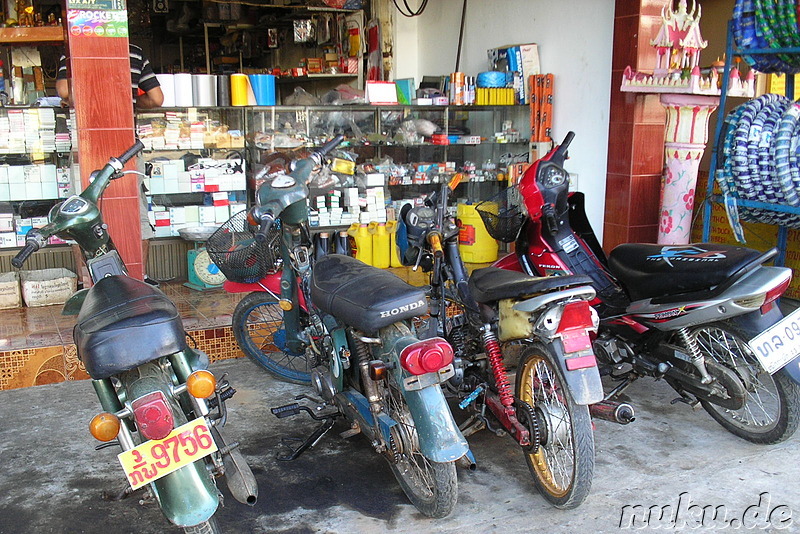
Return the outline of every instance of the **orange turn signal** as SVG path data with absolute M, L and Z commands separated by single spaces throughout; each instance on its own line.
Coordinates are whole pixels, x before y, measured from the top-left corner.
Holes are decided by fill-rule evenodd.
M 370 378 L 374 381 L 379 381 L 383 380 L 387 378 L 389 373 L 389 368 L 383 361 L 379 360 L 374 360 L 369 362 L 368 369 Z
M 100 441 L 107 442 L 113 440 L 119 432 L 120 428 L 120 419 L 115 415 L 107 412 L 103 412 L 93 417 L 89 425 L 90 432 L 94 438 Z
M 198 370 L 189 375 L 186 382 L 188 392 L 195 398 L 208 398 L 214 394 L 216 386 L 216 380 L 213 374 L 206 370 Z
M 284 311 L 291 311 L 293 308 L 293 303 L 289 300 L 283 299 L 279 299 L 279 304 L 280 308 Z

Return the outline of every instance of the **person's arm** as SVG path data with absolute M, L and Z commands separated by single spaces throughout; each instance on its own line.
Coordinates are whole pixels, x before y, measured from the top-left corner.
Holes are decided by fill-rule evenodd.
M 159 85 L 138 96 L 136 104 L 137 107 L 146 109 L 153 108 L 157 108 L 162 106 L 164 101 L 164 95 Z
M 55 83 L 55 87 L 57 95 L 63 100 L 68 100 L 70 95 L 69 85 L 69 81 L 66 79 L 57 79 Z
M 70 87 L 67 75 L 66 56 L 62 55 L 59 60 L 59 67 L 57 73 L 55 85 L 56 93 L 61 99 L 62 106 L 69 106 L 70 92 Z

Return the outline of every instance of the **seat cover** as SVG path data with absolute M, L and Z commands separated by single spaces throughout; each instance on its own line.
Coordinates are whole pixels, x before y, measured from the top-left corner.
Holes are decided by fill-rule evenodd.
M 78 317 L 78 321 L 74 329 L 74 338 L 79 356 L 84 363 L 88 374 L 95 379 L 105 378 L 136 367 L 153 359 L 186 349 L 185 334 L 180 316 L 174 304 L 159 290 L 141 281 L 125 276 L 111 276 L 100 280 L 88 292 Z
M 399 321 L 423 315 L 428 311 L 425 293 L 423 289 L 409 285 L 394 274 L 368 265 L 354 258 L 342 255 L 333 254 L 322 257 L 314 266 L 311 281 L 311 296 L 313 304 L 323 311 L 360 330 L 369 335 L 374 335 L 382 328 Z
M 690 292 L 707 290 L 731 279 L 736 273 L 760 258 L 763 254 L 758 251 L 742 247 L 708 243 L 683 245 L 625 244 L 615 247 L 609 255 L 609 269 L 624 285 L 633 301 Z
M 507 270 L 495 267 L 487 267 L 474 270 L 469 279 L 469 288 L 476 301 L 480 303 L 489 303 L 509 298 L 521 298 L 539 293 L 581 285 L 591 285 L 592 279 L 585 275 L 552 276 L 548 277 L 533 277 L 520 272 Z

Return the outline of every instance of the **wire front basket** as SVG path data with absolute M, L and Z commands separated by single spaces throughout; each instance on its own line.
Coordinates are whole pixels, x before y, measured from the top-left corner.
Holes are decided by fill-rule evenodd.
M 211 236 L 206 242 L 206 248 L 212 260 L 226 277 L 229 281 L 244 283 L 252 283 L 260 280 L 269 273 L 280 268 L 280 225 L 277 220 L 272 227 L 264 243 L 257 242 L 254 235 L 259 228 L 248 223 L 246 210 L 234 215 L 216 231 Z
M 505 243 L 510 243 L 515 241 L 524 223 L 526 216 L 522 203 L 521 197 L 517 188 L 512 186 L 505 189 L 493 197 L 476 205 L 476 210 L 481 217 L 488 233 L 495 239 Z

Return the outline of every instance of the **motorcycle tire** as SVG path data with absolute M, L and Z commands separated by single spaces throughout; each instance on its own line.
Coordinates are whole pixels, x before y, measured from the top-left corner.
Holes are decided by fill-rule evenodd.
M 539 427 L 540 442 L 533 452 L 525 451 L 525 458 L 537 489 L 548 502 L 558 509 L 571 509 L 580 505 L 589 494 L 592 482 L 595 457 L 593 430 L 588 407 L 576 404 L 558 365 L 553 361 L 554 357 L 544 344 L 534 343 L 525 347 L 521 352 L 516 378 L 516 397 L 531 407 Z
M 212 517 L 208 520 L 193 526 L 188 527 L 184 527 L 184 534 L 222 534 L 218 527 L 215 518 Z
M 277 379 L 295 384 L 308 385 L 311 381 L 310 367 L 305 354 L 293 354 L 286 346 L 286 333 L 282 311 L 276 298 L 265 292 L 253 292 L 244 297 L 235 308 L 232 318 L 232 330 L 240 348 L 249 358 Z M 306 313 L 301 311 L 301 324 Z
M 391 470 L 406 495 L 415 507 L 424 515 L 431 518 L 443 518 L 449 515 L 456 505 L 458 492 L 457 487 L 457 478 L 455 462 L 433 462 L 424 457 L 419 450 L 417 432 L 413 417 L 401 393 L 395 387 L 390 385 L 384 389 L 385 410 L 388 416 L 398 423 L 393 427 L 390 454 L 394 454 L 394 461 L 390 461 Z
M 800 387 L 781 371 L 771 375 L 763 369 L 747 343 L 748 337 L 736 327 L 725 323 L 713 323 L 693 328 L 690 334 L 697 342 L 706 359 L 711 359 L 733 371 L 743 383 L 747 392 L 744 406 L 737 410 L 728 409 L 708 401 L 701 399 L 702 407 L 725 429 L 737 436 L 756 444 L 772 444 L 782 442 L 794 434 L 800 422 Z

